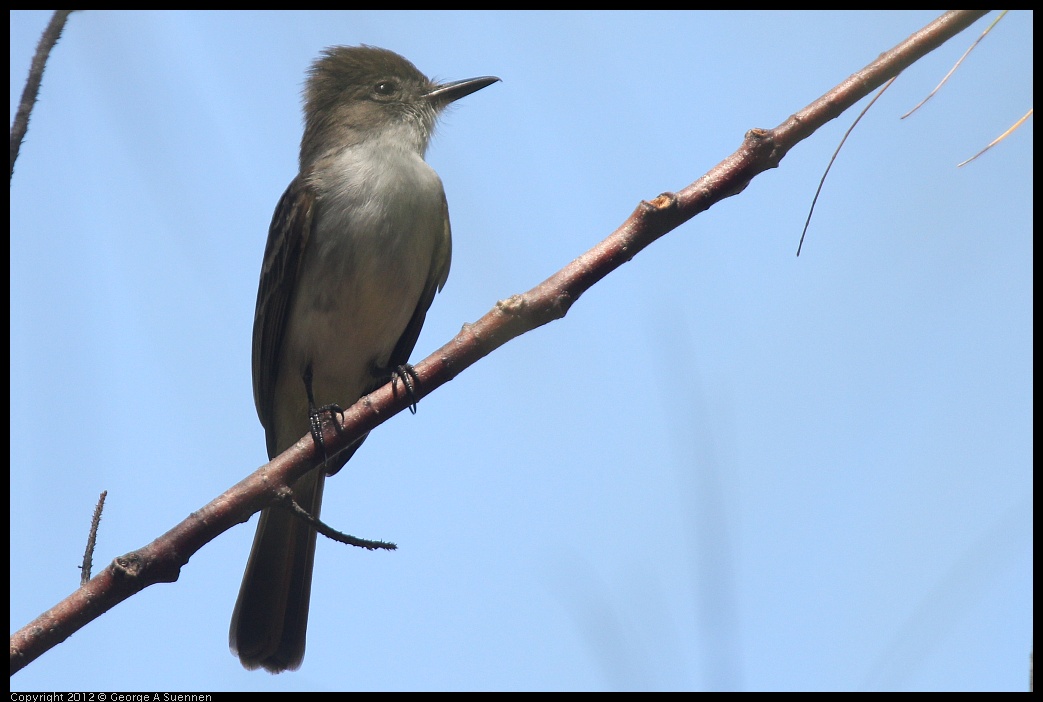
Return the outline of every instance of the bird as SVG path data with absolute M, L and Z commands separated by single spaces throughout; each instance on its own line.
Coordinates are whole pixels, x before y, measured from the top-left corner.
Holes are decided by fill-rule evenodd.
M 269 459 L 279 455 L 310 430 L 321 445 L 318 418 L 323 410 L 348 406 L 387 381 L 408 362 L 433 299 L 448 279 L 452 246 L 448 211 L 442 180 L 424 159 L 438 117 L 450 103 L 499 81 L 494 75 L 442 83 L 431 81 L 404 57 L 390 50 L 365 45 L 327 47 L 309 68 L 304 90 L 304 129 L 300 147 L 299 171 L 278 202 L 269 229 L 259 282 L 252 339 L 252 376 L 256 411 L 264 429 Z M 283 507 L 262 510 L 230 625 L 229 646 L 245 668 L 280 672 L 299 669 L 304 657 L 317 531 Z M 318 519 L 326 476 L 336 474 L 360 446 L 365 437 L 293 483 L 294 501 Z

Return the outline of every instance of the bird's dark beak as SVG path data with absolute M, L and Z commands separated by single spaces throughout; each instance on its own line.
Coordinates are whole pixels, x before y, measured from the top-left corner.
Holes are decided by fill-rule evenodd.
M 426 96 L 429 101 L 436 106 L 444 106 L 499 81 L 499 77 L 486 76 L 438 84 Z

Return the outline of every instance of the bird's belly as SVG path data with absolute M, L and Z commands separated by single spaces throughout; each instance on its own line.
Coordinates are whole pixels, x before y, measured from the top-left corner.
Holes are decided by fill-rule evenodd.
M 312 251 L 320 260 L 302 267 L 308 278 L 301 280 L 288 317 L 276 390 L 275 424 L 283 447 L 303 435 L 309 428 L 307 396 L 303 377 L 310 368 L 315 407 L 333 404 L 346 408 L 355 402 L 379 380 L 378 372 L 387 368 L 390 357 L 416 309 L 430 273 L 436 244 L 430 236 L 386 235 L 368 241 L 355 237 L 319 243 Z

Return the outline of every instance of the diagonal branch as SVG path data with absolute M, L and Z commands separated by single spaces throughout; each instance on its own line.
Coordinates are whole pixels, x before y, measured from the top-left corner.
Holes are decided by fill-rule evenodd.
M 723 199 L 740 193 L 758 173 L 776 167 L 790 149 L 920 58 L 971 25 L 984 11 L 949 11 L 773 129 L 751 129 L 738 150 L 684 189 L 640 203 L 631 216 L 602 242 L 529 291 L 500 301 L 476 323 L 465 325 L 459 334 L 416 366 L 415 396 L 388 384 L 366 396 L 324 428 L 323 441 L 330 456 L 351 446 L 358 438 L 445 383 L 489 353 L 519 335 L 562 317 L 584 292 L 657 239 Z M 118 558 L 84 586 L 11 636 L 11 670 L 13 674 L 98 616 L 151 584 L 177 581 L 181 568 L 197 550 L 226 530 L 249 519 L 253 513 L 280 500 L 287 486 L 325 460 L 309 435 L 145 547 Z
M 37 98 L 45 66 L 51 50 L 59 39 L 68 17 L 73 10 L 56 10 L 42 35 L 37 47 L 11 130 L 10 143 L 10 178 L 13 179 L 14 166 L 27 129 L 30 115 Z

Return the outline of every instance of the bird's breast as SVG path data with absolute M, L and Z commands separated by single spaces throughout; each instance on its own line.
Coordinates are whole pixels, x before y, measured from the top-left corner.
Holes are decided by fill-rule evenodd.
M 431 275 L 433 258 L 448 234 L 441 180 L 418 155 L 348 155 L 316 181 L 319 192 L 313 229 L 301 265 L 299 281 L 289 315 L 282 368 L 299 373 L 310 363 L 317 404 L 354 402 L 372 384 L 374 367 L 383 368 L 412 316 Z

